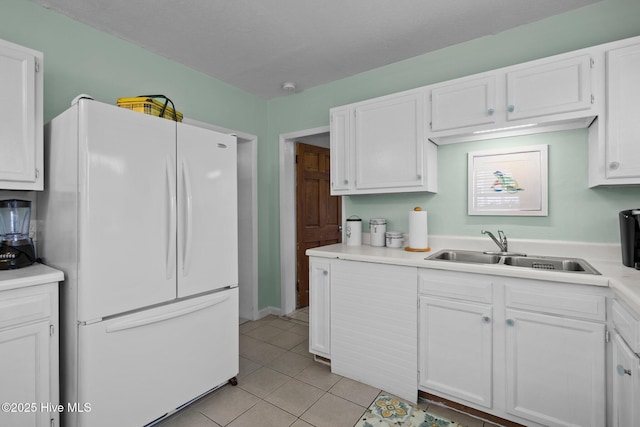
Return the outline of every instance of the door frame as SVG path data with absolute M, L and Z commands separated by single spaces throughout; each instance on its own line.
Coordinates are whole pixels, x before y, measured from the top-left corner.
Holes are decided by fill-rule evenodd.
M 199 121 L 187 118 L 184 118 L 183 123 L 208 129 L 227 134 L 231 134 L 237 136 L 238 146 L 242 145 L 248 147 L 248 150 L 238 150 L 238 156 L 246 156 L 250 159 L 245 159 L 250 166 L 250 202 L 251 206 L 246 209 L 250 216 L 247 223 L 239 223 L 239 227 L 245 227 L 250 230 L 248 242 L 239 242 L 239 251 L 246 247 L 244 252 L 239 254 L 239 263 L 241 259 L 243 265 L 249 265 L 248 272 L 248 280 L 251 285 L 251 301 L 240 301 L 239 304 L 250 304 L 251 308 L 251 318 L 246 320 L 259 320 L 258 277 L 258 186 L 257 179 L 258 173 L 257 156 L 258 146 L 257 148 L 258 139 L 256 135 L 245 133 Z M 241 186 L 237 190 L 242 191 Z M 247 271 L 243 266 L 243 271 Z
M 322 126 L 314 128 L 281 134 L 279 138 L 279 167 L 280 220 L 280 261 L 281 283 L 281 303 L 280 315 L 286 315 L 296 310 L 296 280 L 297 276 L 296 265 L 296 244 L 297 240 L 296 225 L 296 193 L 295 176 L 296 172 L 295 155 L 295 142 L 303 142 L 314 146 L 313 138 L 326 134 L 329 135 L 330 126 Z M 342 217 L 344 222 L 345 206 L 343 202 L 342 207 Z

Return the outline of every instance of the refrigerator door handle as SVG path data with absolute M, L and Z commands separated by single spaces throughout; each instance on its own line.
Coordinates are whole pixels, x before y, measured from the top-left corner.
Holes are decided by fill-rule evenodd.
M 185 198 L 184 203 L 184 208 L 186 211 L 184 217 L 184 226 L 185 234 L 184 238 L 183 261 L 183 276 L 188 276 L 190 267 L 192 244 L 192 232 L 193 234 L 192 225 L 193 219 L 192 196 L 192 190 L 189 167 L 187 161 L 183 159 L 182 166 L 182 174 Z
M 108 333 L 112 333 L 135 328 L 144 326 L 168 320 L 187 315 L 219 304 L 226 301 L 230 298 L 230 294 L 227 292 L 210 300 L 194 305 L 148 317 L 132 319 L 120 322 L 107 326 L 106 331 Z
M 173 276 L 174 267 L 176 262 L 175 250 L 176 252 L 176 200 L 175 187 L 173 183 L 173 179 L 174 175 L 171 158 L 167 157 L 165 166 L 166 174 L 167 198 L 167 220 L 168 220 L 166 228 L 168 234 L 167 236 L 166 259 L 165 263 L 166 269 L 166 278 L 170 280 Z

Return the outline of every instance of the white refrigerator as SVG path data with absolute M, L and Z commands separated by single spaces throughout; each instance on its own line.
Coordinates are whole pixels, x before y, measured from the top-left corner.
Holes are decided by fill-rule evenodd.
M 48 265 L 64 270 L 66 279 L 61 286 L 61 384 L 62 424 L 68 427 L 118 426 L 141 426 L 153 421 L 236 376 L 239 368 L 238 341 L 238 292 L 236 139 L 232 136 L 163 119 L 87 99 L 81 99 L 45 126 L 45 190 L 37 199 L 38 229 L 38 253 Z

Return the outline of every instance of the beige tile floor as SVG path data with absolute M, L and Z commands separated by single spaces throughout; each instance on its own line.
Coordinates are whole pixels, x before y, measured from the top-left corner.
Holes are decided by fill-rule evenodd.
M 314 361 L 308 350 L 308 310 L 302 310 L 294 313 L 288 318 L 271 315 L 257 321 L 243 323 L 240 327 L 240 369 L 237 386 L 226 385 L 186 407 L 157 425 L 161 427 L 214 427 L 218 426 L 241 427 L 245 426 L 276 427 L 301 427 L 305 426 L 326 427 L 353 427 L 381 390 L 332 373 L 328 366 Z M 496 427 L 470 416 L 457 414 L 457 421 L 466 423 L 470 427 Z M 419 406 L 443 417 L 450 415 L 449 409 L 421 402 Z

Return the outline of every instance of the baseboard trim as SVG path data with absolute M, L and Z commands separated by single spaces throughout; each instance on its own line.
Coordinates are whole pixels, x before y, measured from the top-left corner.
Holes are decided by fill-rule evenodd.
M 526 427 L 526 426 L 484 412 L 450 400 L 441 397 L 433 394 L 422 391 L 418 392 L 419 397 L 428 400 L 442 404 L 447 407 L 472 415 L 505 427 Z
M 282 314 L 282 310 L 277 307 L 269 306 L 264 308 L 263 308 L 258 311 L 258 319 L 255 320 L 257 320 L 261 319 L 269 315 L 274 315 L 279 316 Z

